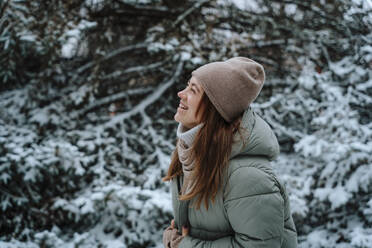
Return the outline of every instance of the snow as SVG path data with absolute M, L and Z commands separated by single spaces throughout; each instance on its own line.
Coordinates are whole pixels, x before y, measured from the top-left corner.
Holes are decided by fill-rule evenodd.
M 121 241 L 117 240 L 108 240 L 106 241 L 102 244 L 107 246 L 105 247 L 120 248 L 124 248 L 128 247 Z
M 93 9 L 96 11 L 100 11 L 104 6 L 105 0 L 85 0 L 85 4 L 88 8 Z
M 361 91 L 364 91 L 368 89 L 368 88 L 372 88 L 372 78 L 369 79 L 369 80 L 363 83 L 357 85 L 356 88 Z
M 23 177 L 26 182 L 28 181 L 35 182 L 36 182 L 36 178 L 38 174 L 37 171 L 31 169 L 29 170 L 25 173 L 24 177 Z
M 0 241 L 0 247 L 3 248 L 27 248 L 39 248 L 40 246 L 33 242 L 21 242 L 13 238 L 8 242 L 2 241 Z
M 36 35 L 32 34 L 23 34 L 20 38 L 20 40 L 32 42 L 35 42 L 37 37 Z
M 80 206 L 81 210 L 80 208 L 81 214 L 82 214 L 85 215 L 83 214 L 95 213 L 95 209 L 94 206 L 93 201 L 92 201 L 89 199 L 85 199 L 85 200 L 82 206 Z
M 160 42 L 153 42 L 147 47 L 147 51 L 150 53 L 157 53 L 162 50 L 167 51 L 175 50 L 173 45 L 168 43 L 166 44 L 164 44 Z
M 353 245 L 356 247 L 369 247 L 372 242 L 372 228 L 367 229 L 363 229 L 360 227 L 356 227 L 353 231 L 352 229 L 350 236 L 352 237 L 351 244 L 352 245 Z
M 67 203 L 68 202 L 64 199 L 58 198 L 60 199 L 57 199 L 54 201 L 53 208 L 58 208 L 66 205 Z
M 356 150 L 356 151 L 360 151 L 368 153 L 371 153 L 372 151 L 372 141 L 369 141 L 369 142 L 365 144 L 358 142 L 354 142 L 350 144 L 350 147 Z
M 307 64 L 301 72 L 301 73 L 298 79 L 299 84 L 303 86 L 304 87 L 308 90 L 313 89 L 313 87 L 317 84 L 312 72 L 315 68 L 310 64 Z M 308 61 L 306 62 L 308 63 Z
M 7 173 L 2 172 L 0 176 L 0 181 L 4 183 L 5 184 L 9 183 L 8 182 L 8 180 L 12 179 L 11 178 L 9 174 Z
M 293 4 L 286 4 L 284 9 L 287 15 L 290 16 L 296 14 L 297 10 L 297 5 Z
M 27 157 L 26 158 L 25 163 L 31 167 L 36 167 L 41 165 L 41 164 L 35 157 L 29 156 Z
M 339 186 L 337 187 L 332 189 L 330 193 L 329 191 L 329 195 L 328 198 L 331 203 L 332 210 L 333 209 L 337 208 L 340 206 L 344 205 L 352 196 L 351 194 L 344 189 L 344 187 Z
M 346 188 L 351 192 L 356 192 L 360 189 L 361 189 L 365 192 L 369 192 L 369 186 L 372 182 L 372 164 L 368 164 L 358 167 L 352 174 L 346 185 Z
M 324 230 L 315 230 L 308 235 L 307 242 L 313 246 L 311 247 L 327 247 L 328 243 L 327 240 L 328 232 Z
M 197 57 L 194 57 L 190 59 L 191 63 L 193 63 L 195 65 L 200 65 L 204 62 L 203 61 L 201 58 Z
M 190 60 L 191 56 L 191 54 L 186 52 L 182 52 L 181 55 L 181 60 L 185 61 Z
M 315 190 L 314 195 L 317 198 L 321 201 L 324 201 L 329 198 L 328 197 L 332 191 L 332 189 L 330 188 L 319 188 Z
M 35 122 L 42 126 L 48 123 L 50 119 L 49 116 L 48 112 L 48 108 L 44 108 L 46 109 L 39 109 L 38 111 L 34 111 L 36 112 L 30 119 L 31 122 Z
M 35 239 L 36 243 L 42 243 L 46 246 L 62 247 L 61 246 L 65 243 L 59 238 L 58 238 L 56 234 L 52 232 L 47 231 L 43 231 L 35 234 Z
M 320 156 L 323 152 L 326 146 L 327 146 L 327 142 L 321 139 L 321 138 L 314 135 L 308 135 L 301 139 L 295 146 L 296 151 L 297 151 L 301 150 L 302 154 L 306 157 L 313 156 Z
M 367 205 L 368 207 L 363 211 L 365 215 L 370 215 L 368 216 L 372 217 L 372 196 L 371 198 L 368 202 Z
M 351 63 L 349 59 L 347 58 L 343 58 L 342 60 L 335 62 L 328 63 L 332 71 L 336 74 L 341 77 L 346 75 L 353 71 L 354 67 Z
M 70 36 L 65 44 L 63 44 L 61 52 L 62 53 L 62 57 L 69 58 L 71 58 L 76 55 L 77 49 L 79 38 L 79 36 Z M 77 33 L 80 34 L 80 32 Z M 77 31 L 79 30 L 74 30 Z
M 237 6 L 239 8 L 244 10 L 251 11 L 257 13 L 262 13 L 266 11 L 267 11 L 267 7 L 265 7 L 261 5 L 262 3 L 261 1 L 253 0 L 248 1 L 246 0 L 228 0 Z M 225 0 L 221 0 L 219 1 L 223 1 Z
M 162 191 L 157 190 L 153 190 L 151 191 L 145 191 L 144 193 L 151 197 L 150 200 L 148 200 L 144 206 L 144 208 L 146 208 L 150 210 L 154 208 L 155 207 L 165 212 L 172 212 L 171 197 L 170 193 L 169 193 Z
M 65 58 L 71 58 L 78 54 L 79 43 L 81 39 L 82 31 L 96 26 L 98 24 L 95 22 L 90 22 L 86 20 L 81 20 L 78 25 L 71 29 L 66 31 L 62 39 L 63 40 L 62 45 L 61 52 L 61 56 Z M 72 25 L 71 22 L 70 25 Z
M 105 195 L 101 192 L 95 192 L 91 195 L 91 199 L 95 201 L 102 201 L 104 199 Z

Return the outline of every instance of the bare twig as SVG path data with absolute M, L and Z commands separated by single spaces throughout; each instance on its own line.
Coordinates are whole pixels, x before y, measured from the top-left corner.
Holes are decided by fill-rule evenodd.
M 202 0 L 197 2 L 192 6 L 192 7 L 187 10 L 177 18 L 177 20 L 172 24 L 171 29 L 175 28 L 175 27 L 181 22 L 189 15 L 195 10 L 202 6 L 205 3 L 209 1 L 207 0 Z
M 9 3 L 9 0 L 7 0 L 4 4 L 3 2 L 3 6 L 0 11 L 0 16 L 3 17 L 5 10 L 7 7 Z
M 81 110 L 76 113 L 77 116 L 81 116 L 87 113 L 88 112 L 98 108 L 104 105 L 124 99 L 132 95 L 136 95 L 148 93 L 151 89 L 152 88 L 143 88 L 139 89 L 129 89 L 124 92 L 122 92 L 100 99 L 85 107 Z
M 153 70 L 158 68 L 164 65 L 169 61 L 167 60 L 163 60 L 165 61 L 153 63 L 148 65 L 144 65 L 131 67 L 121 71 L 116 71 L 99 78 L 105 80 L 109 79 L 113 79 L 121 76 L 125 74 L 128 74 L 134 72 L 139 72 L 143 73 L 144 72 Z

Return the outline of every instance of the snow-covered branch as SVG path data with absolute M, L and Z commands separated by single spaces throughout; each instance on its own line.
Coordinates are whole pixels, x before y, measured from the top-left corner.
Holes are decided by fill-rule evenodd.
M 74 82 L 80 74 L 96 65 L 112 58 L 126 52 L 135 50 L 139 49 L 143 49 L 147 47 L 149 45 L 145 43 L 139 43 L 137 44 L 131 45 L 114 50 L 110 52 L 101 58 L 96 61 L 92 61 L 87 63 L 75 70 L 74 76 L 71 78 L 71 82 Z
M 158 100 L 161 95 L 172 85 L 173 85 L 180 76 L 182 72 L 183 63 L 185 63 L 181 60 L 179 60 L 178 64 L 172 77 L 159 85 L 159 87 L 155 89 L 153 93 L 148 96 L 131 110 L 115 116 L 108 122 L 105 125 L 105 127 L 111 127 L 117 124 L 117 123 L 121 123 L 126 119 L 141 112 L 144 112 L 146 108 Z

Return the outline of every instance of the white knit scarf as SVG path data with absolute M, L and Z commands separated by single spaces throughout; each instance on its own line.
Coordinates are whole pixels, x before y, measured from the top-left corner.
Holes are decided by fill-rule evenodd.
M 181 194 L 186 194 L 190 192 L 192 188 L 192 181 L 191 179 L 192 171 L 194 168 L 194 156 L 191 149 L 196 136 L 198 132 L 204 125 L 204 123 L 201 123 L 190 129 L 188 129 L 180 123 L 179 124 L 177 130 L 177 136 L 179 139 L 177 143 L 177 149 L 180 162 L 181 162 L 184 176 L 182 189 L 181 190 Z

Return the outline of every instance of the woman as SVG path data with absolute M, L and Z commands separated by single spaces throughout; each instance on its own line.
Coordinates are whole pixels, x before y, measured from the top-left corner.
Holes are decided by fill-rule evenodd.
M 167 175 L 162 180 L 171 182 L 174 217 L 170 226 L 164 231 L 163 240 L 165 247 L 213 247 L 227 248 L 232 247 L 297 247 L 297 234 L 291 215 L 288 197 L 284 187 L 277 178 L 270 165 L 270 161 L 279 155 L 279 147 L 276 137 L 267 123 L 251 110 L 250 105 L 258 95 L 264 83 L 265 75 L 263 67 L 253 60 L 243 57 L 236 57 L 225 61 L 209 63 L 193 71 L 187 87 L 178 93 L 180 104 L 174 118 L 179 124 L 177 131 L 177 143 Z

